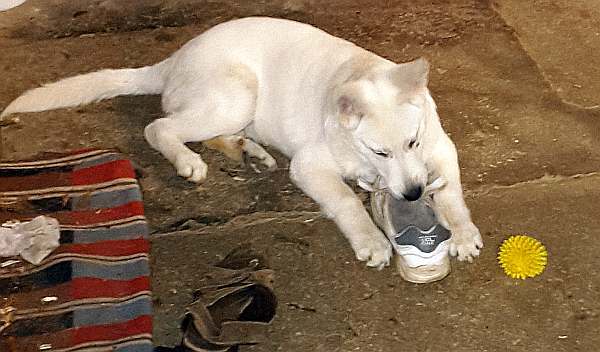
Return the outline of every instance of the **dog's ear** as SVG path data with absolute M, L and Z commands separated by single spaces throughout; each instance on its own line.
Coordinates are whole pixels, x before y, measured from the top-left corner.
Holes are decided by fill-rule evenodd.
M 337 106 L 340 125 L 347 129 L 352 130 L 356 129 L 360 123 L 361 120 L 364 116 L 364 112 L 361 111 L 360 104 L 358 100 L 354 97 L 348 94 L 342 94 L 337 100 Z
M 405 94 L 410 94 L 419 92 L 427 87 L 430 64 L 425 58 L 419 58 L 413 61 L 396 65 L 396 67 L 392 69 L 391 76 L 392 82 Z

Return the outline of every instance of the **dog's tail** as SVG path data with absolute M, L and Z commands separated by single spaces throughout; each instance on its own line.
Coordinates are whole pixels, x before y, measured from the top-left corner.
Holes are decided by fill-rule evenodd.
M 163 75 L 164 67 L 168 60 L 152 66 L 148 66 L 135 69 L 108 69 L 66 78 L 28 91 L 10 103 L 0 115 L 0 118 L 13 113 L 24 112 L 36 112 L 68 107 L 72 107 L 106 99 L 121 95 L 158 94 L 162 92 L 164 83 Z

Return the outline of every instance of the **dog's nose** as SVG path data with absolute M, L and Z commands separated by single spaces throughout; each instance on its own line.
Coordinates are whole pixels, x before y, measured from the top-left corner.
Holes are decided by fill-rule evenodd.
M 408 192 L 403 193 L 404 198 L 409 201 L 414 201 L 418 200 L 421 196 L 423 192 L 423 187 L 421 186 L 416 186 L 406 191 Z

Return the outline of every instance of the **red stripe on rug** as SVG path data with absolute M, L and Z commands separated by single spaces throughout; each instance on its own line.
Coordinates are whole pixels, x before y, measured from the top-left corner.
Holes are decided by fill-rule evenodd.
M 71 173 L 67 172 L 63 173 L 59 172 L 47 172 L 26 176 L 21 176 L 3 177 L 0 186 L 0 192 L 25 191 L 56 187 L 63 187 L 71 185 Z
M 143 203 L 139 201 L 136 201 L 112 208 L 104 208 L 95 210 L 75 211 L 61 213 L 49 214 L 49 216 L 54 216 L 59 219 L 59 223 L 67 225 L 88 225 L 112 221 L 137 216 L 144 215 Z
M 89 326 L 73 329 L 71 332 L 71 341 L 72 345 L 95 341 L 108 341 L 115 340 L 139 334 L 150 334 L 152 331 L 152 316 L 145 315 L 123 323 Z
M 52 253 L 53 256 L 59 254 L 70 254 L 68 253 L 85 255 L 114 256 L 125 256 L 142 253 L 148 253 L 150 249 L 150 246 L 148 241 L 141 237 L 136 239 L 120 240 L 110 240 L 99 242 L 80 244 L 63 244 Z
M 41 304 L 45 308 L 46 308 L 55 304 L 61 304 L 72 300 L 70 296 L 71 286 L 71 281 L 63 283 L 57 284 L 53 286 L 41 288 L 37 288 L 33 290 L 20 291 L 16 294 L 9 295 L 9 299 L 12 305 L 22 310 L 35 309 L 39 309 Z M 57 301 L 43 303 L 42 299 L 47 297 L 58 297 Z
M 69 282 L 58 284 L 54 286 L 23 292 L 13 295 L 10 299 L 12 305 L 16 306 L 23 310 L 39 308 L 41 300 L 47 297 L 57 297 L 57 300 L 43 303 L 43 308 L 48 309 L 56 305 L 61 305 L 69 301 L 96 298 L 119 298 L 129 296 L 144 291 L 150 291 L 151 285 L 149 277 L 142 276 L 131 280 L 110 280 L 94 278 L 74 278 Z
M 10 337 L 0 339 L 0 351 L 5 352 L 4 347 L 8 347 L 6 351 L 25 352 L 40 352 L 39 345 L 46 344 L 51 345 L 53 350 L 67 349 L 80 344 L 97 342 L 109 342 L 124 338 L 141 334 L 150 334 L 152 330 L 152 318 L 148 315 L 144 315 L 125 322 L 118 323 L 67 329 L 58 332 L 21 337 L 14 339 Z M 110 351 L 114 350 L 114 346 L 110 345 L 98 348 L 103 351 Z M 14 345 L 18 349 L 11 349 L 9 344 L 10 340 L 15 341 Z
M 136 176 L 131 164 L 128 160 L 117 160 L 114 161 L 86 168 L 79 169 L 72 172 L 71 176 L 73 185 L 86 185 L 106 182 L 122 178 L 135 178 Z
M 108 280 L 93 278 L 74 278 L 71 283 L 70 294 L 71 299 L 80 299 L 104 297 L 118 298 L 131 295 L 141 291 L 150 291 L 150 282 L 149 277 L 140 277 L 130 280 Z

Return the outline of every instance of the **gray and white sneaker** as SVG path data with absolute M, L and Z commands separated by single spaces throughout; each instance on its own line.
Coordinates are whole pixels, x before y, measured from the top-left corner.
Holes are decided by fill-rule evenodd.
M 6 11 L 13 8 L 18 6 L 24 3 L 27 0 L 0 0 L 0 11 Z
M 373 218 L 375 222 L 384 232 L 390 241 L 397 255 L 396 262 L 401 276 L 407 281 L 417 283 L 428 283 L 442 279 L 449 274 L 451 268 L 448 256 L 448 251 L 451 233 L 438 222 L 433 211 L 425 201 L 426 195 L 417 201 L 397 200 L 384 190 L 379 190 L 371 193 L 371 205 Z M 426 192 L 439 187 L 435 184 L 439 179 L 426 188 Z

